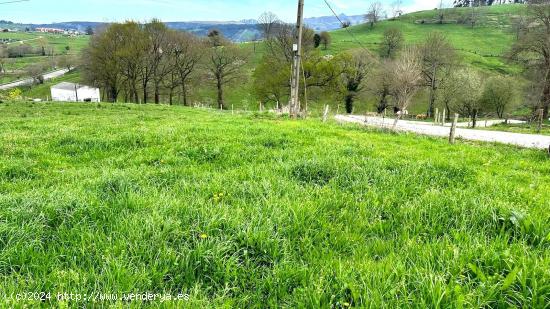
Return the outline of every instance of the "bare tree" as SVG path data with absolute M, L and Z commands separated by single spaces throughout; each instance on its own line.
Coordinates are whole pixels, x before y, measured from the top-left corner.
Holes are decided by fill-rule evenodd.
M 425 82 L 430 91 L 429 106 L 427 113 L 429 117 L 433 114 L 435 99 L 435 93 L 440 81 L 445 78 L 445 74 L 441 74 L 441 70 L 454 64 L 457 57 L 455 49 L 446 37 L 442 34 L 438 32 L 434 32 L 429 34 L 425 41 L 420 45 L 419 50 L 421 54 L 422 64 L 422 70 Z
M 2 74 L 6 72 L 6 70 L 5 65 L 7 61 L 6 60 L 8 57 L 8 53 L 7 49 L 2 46 L 0 46 L 0 74 Z
M 188 86 L 190 78 L 195 71 L 202 57 L 202 52 L 201 47 L 204 47 L 201 41 L 189 34 L 181 32 L 172 32 L 172 40 L 175 44 L 173 52 L 173 59 L 174 71 L 178 78 L 177 80 L 181 87 L 184 106 L 189 106 L 188 97 Z
M 438 7 L 438 11 L 437 9 L 438 15 L 438 22 L 439 24 L 443 24 L 444 23 L 445 15 L 445 5 L 444 0 L 440 0 Z
M 374 69 L 376 70 L 374 74 L 372 74 L 373 78 L 371 83 L 368 84 L 369 91 L 376 99 L 376 106 L 378 114 L 384 113 L 390 106 L 391 92 L 392 94 L 393 76 L 392 66 L 389 60 L 384 60 Z
M 258 19 L 258 27 L 261 32 L 262 32 L 263 38 L 267 40 L 271 39 L 273 35 L 277 32 L 277 29 L 282 23 L 276 14 L 275 14 L 271 12 L 264 12 Z
M 396 0 L 392 2 L 390 7 L 392 16 L 393 21 L 394 20 L 401 16 L 403 13 L 402 6 L 403 8 L 403 1 L 401 0 Z
M 396 102 L 396 106 L 399 111 L 393 126 L 394 130 L 395 129 L 399 120 L 403 114 L 408 108 L 411 102 L 411 100 L 418 90 L 422 79 L 422 65 L 418 49 L 414 48 L 407 48 L 402 54 L 393 64 L 393 82 L 392 93 Z
M 224 89 L 227 84 L 235 80 L 241 76 L 242 68 L 246 61 L 246 56 L 243 50 L 231 43 L 225 41 L 224 45 L 211 47 L 209 53 L 206 67 L 216 84 L 218 108 L 225 109 Z
M 168 60 L 172 51 L 171 47 L 168 43 L 168 29 L 166 25 L 159 20 L 153 20 L 144 26 L 145 33 L 149 40 L 149 44 L 147 60 L 145 67 L 146 74 L 143 75 L 148 79 L 146 83 L 144 83 L 144 102 L 146 102 L 147 92 L 147 85 L 149 81 L 153 81 L 154 99 L 156 104 L 160 103 L 160 90 L 162 82 L 165 76 L 167 76 L 172 68 Z
M 121 29 L 112 25 L 91 38 L 89 45 L 85 50 L 82 58 L 84 62 L 83 67 L 83 74 L 85 80 L 104 89 L 108 100 L 112 102 L 116 102 L 123 85 L 122 75 L 120 69 L 120 58 L 116 55 L 120 47 L 118 40 L 121 35 Z
M 291 63 L 294 56 L 293 47 L 295 36 L 296 27 L 289 24 L 279 24 L 275 32 L 270 38 L 265 40 L 266 51 L 269 53 L 271 57 L 279 58 L 283 58 L 286 62 Z M 315 49 L 314 44 L 314 37 L 315 33 L 312 29 L 305 27 L 303 31 L 302 48 L 305 59 L 311 51 Z
M 74 70 L 78 64 L 79 60 L 75 55 L 62 55 L 64 56 L 60 56 L 57 60 L 57 65 L 70 71 Z
M 26 67 L 25 71 L 26 75 L 33 79 L 32 85 L 33 84 L 43 84 L 44 82 L 44 74 L 47 69 L 46 65 L 42 63 L 36 63 Z
M 364 17 L 365 21 L 369 23 L 371 28 L 373 28 L 376 23 L 381 19 L 383 12 L 383 7 L 381 2 L 375 1 L 371 3 L 368 11 Z
M 140 24 L 133 22 L 127 22 L 123 24 L 116 24 L 111 27 L 121 28 L 118 38 L 118 48 L 114 55 L 117 55 L 120 74 L 124 85 L 125 99 L 126 102 L 131 101 L 139 103 L 139 88 L 140 78 L 143 77 L 144 70 L 148 70 L 147 64 L 148 48 L 149 40 L 145 35 Z M 146 102 L 145 96 L 143 101 Z

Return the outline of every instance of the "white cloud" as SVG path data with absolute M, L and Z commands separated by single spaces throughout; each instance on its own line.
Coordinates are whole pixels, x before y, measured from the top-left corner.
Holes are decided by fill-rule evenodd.
M 408 13 L 413 12 L 427 10 L 432 10 L 439 7 L 440 5 L 441 0 L 414 0 L 412 3 L 404 6 L 404 11 Z M 449 1 L 443 1 L 444 7 L 448 7 L 450 6 Z

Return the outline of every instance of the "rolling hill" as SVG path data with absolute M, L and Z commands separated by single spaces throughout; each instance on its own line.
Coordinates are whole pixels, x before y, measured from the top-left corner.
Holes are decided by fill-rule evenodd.
M 389 28 L 399 28 L 404 34 L 406 43 L 413 44 L 422 41 L 430 32 L 437 31 L 444 33 L 463 57 L 465 62 L 481 70 L 505 74 L 515 74 L 519 72 L 519 68 L 507 62 L 504 57 L 509 50 L 515 39 L 514 22 L 525 9 L 525 5 L 502 5 L 478 8 L 475 12 L 477 21 L 473 28 L 469 22 L 472 11 L 468 8 L 456 8 L 443 10 L 444 20 L 442 24 L 438 24 L 438 17 L 441 11 L 436 10 L 417 12 L 401 16 L 399 19 L 382 21 L 373 28 L 366 24 L 351 27 L 347 30 L 341 29 L 333 32 L 333 44 L 327 53 L 337 53 L 359 47 L 358 43 L 349 35 L 348 30 L 367 48 L 374 51 L 378 51 L 382 40 L 384 31 Z
M 396 27 L 402 30 L 407 43 L 412 44 L 420 42 L 432 31 L 438 31 L 444 33 L 458 50 L 463 59 L 464 64 L 472 67 L 482 72 L 486 75 L 497 74 L 515 75 L 520 83 L 524 81 L 521 76 L 522 68 L 506 60 L 505 55 L 515 40 L 514 22 L 522 13 L 526 6 L 522 5 L 502 5 L 476 9 L 476 23 L 473 28 L 468 22 L 472 10 L 466 8 L 456 8 L 439 11 L 435 10 L 418 12 L 404 15 L 396 20 L 385 20 L 378 23 L 371 29 L 369 25 L 363 24 L 332 31 L 333 42 L 327 50 L 319 50 L 325 54 L 335 54 L 360 47 L 354 38 L 361 42 L 361 44 L 376 53 L 379 49 L 385 29 Z M 251 91 L 251 80 L 249 79 L 231 86 L 226 92 L 228 103 L 238 108 L 253 110 L 258 108 L 258 104 Z M 262 43 L 243 43 L 243 48 L 249 49 L 253 56 L 247 67 L 251 72 L 263 55 Z M 194 90 L 194 100 L 209 104 L 214 104 L 214 92 L 211 86 L 202 86 Z M 426 111 L 427 94 L 424 90 L 415 97 L 411 111 L 420 113 Z M 357 104 L 357 113 L 372 111 L 374 102 L 368 95 L 364 95 Z M 324 104 L 332 104 L 336 110 L 338 103 L 328 100 L 320 100 L 316 102 L 310 102 L 310 107 L 313 113 L 320 112 Z M 445 20 L 440 25 L 437 21 L 442 11 Z M 34 89 L 33 93 L 50 93 L 46 90 Z M 352 33 L 353 37 L 348 32 Z

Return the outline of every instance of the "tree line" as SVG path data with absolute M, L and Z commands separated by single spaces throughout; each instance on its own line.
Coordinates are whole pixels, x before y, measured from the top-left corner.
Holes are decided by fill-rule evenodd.
M 172 104 L 178 99 L 185 105 L 190 105 L 189 92 L 198 85 L 208 84 L 216 89 L 216 98 L 219 108 L 227 108 L 225 96 L 227 85 L 238 80 L 243 84 L 248 75 L 252 77 L 251 91 L 262 105 L 283 110 L 289 101 L 291 68 L 296 32 L 295 26 L 282 22 L 274 13 L 264 13 L 259 19 L 258 26 L 262 33 L 262 53 L 254 68 L 246 65 L 251 57 L 247 50 L 226 40 L 219 31 L 211 30 L 207 38 L 199 38 L 189 33 L 170 30 L 157 19 L 145 24 L 130 22 L 114 24 L 96 33 L 85 51 L 83 68 L 85 79 L 104 89 L 107 100 L 142 103 L 155 102 L 168 102 Z M 330 33 L 317 34 L 306 27 L 303 36 L 303 60 L 300 101 L 303 114 L 307 114 L 309 101 L 338 100 L 350 114 L 355 110 L 357 101 L 365 97 L 374 102 L 378 113 L 389 111 L 402 115 L 408 110 L 419 90 L 426 89 L 429 95 L 425 117 L 432 117 L 436 108 L 445 109 L 448 116 L 455 112 L 471 118 L 474 125 L 481 114 L 491 114 L 505 118 L 523 94 L 511 77 L 496 74 L 490 75 L 478 72 L 465 65 L 455 48 L 444 34 L 434 31 L 421 42 L 411 45 L 406 43 L 400 28 L 385 29 L 378 55 L 363 47 L 329 56 L 324 51 L 331 43 Z M 524 64 L 531 83 L 524 100 L 533 111 L 544 109 L 544 117 L 548 117 L 550 97 L 550 6 L 547 0 L 532 0 L 523 26 L 518 33 L 518 39 L 507 56 L 509 60 Z
M 107 100 L 113 102 L 122 100 L 126 102 L 145 103 L 152 102 L 157 103 L 166 102 L 173 104 L 178 96 L 184 105 L 190 105 L 189 94 L 192 86 L 204 82 L 210 82 L 217 90 L 217 103 L 220 108 L 226 108 L 224 92 L 226 86 L 240 77 L 248 57 L 247 53 L 240 47 L 225 39 L 219 31 L 214 30 L 210 32 L 207 39 L 199 38 L 189 33 L 169 29 L 158 19 L 145 24 L 130 22 L 112 24 L 105 29 L 98 30 L 92 38 L 89 45 L 84 51 L 82 68 L 85 80 L 103 89 Z
M 429 92 L 428 107 L 425 117 L 432 117 L 435 108 L 445 109 L 447 115 L 457 113 L 470 118 L 474 126 L 482 113 L 504 118 L 517 108 L 529 108 L 534 116 L 542 109 L 544 118 L 548 118 L 550 102 L 550 2 L 546 0 L 532 0 L 527 8 L 523 26 L 518 29 L 517 40 L 505 56 L 507 60 L 522 64 L 526 70 L 526 76 L 530 82 L 527 89 L 521 88 L 513 77 L 497 74 L 488 74 L 474 70 L 464 63 L 456 49 L 443 33 L 433 32 L 417 45 L 407 45 L 400 28 L 385 29 L 378 56 L 363 48 L 344 52 L 334 56 L 325 56 L 308 43 L 313 32 L 307 29 L 304 36 L 304 62 L 301 100 L 307 104 L 301 108 L 307 108 L 308 99 L 331 98 L 342 102 L 349 113 L 354 111 L 357 98 L 364 94 L 375 101 L 377 113 L 382 113 L 389 109 L 396 112 L 408 110 L 418 91 L 425 89 Z M 274 102 L 278 105 L 288 101 L 290 73 L 289 69 L 292 59 L 292 40 L 295 34 L 293 28 L 278 21 L 275 15 L 267 14 L 261 18 L 267 51 L 254 73 L 254 90 L 258 98 L 265 102 Z

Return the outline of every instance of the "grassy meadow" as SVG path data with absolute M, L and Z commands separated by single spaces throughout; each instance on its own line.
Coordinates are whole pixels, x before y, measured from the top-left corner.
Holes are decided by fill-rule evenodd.
M 478 17 L 477 23 L 473 28 L 468 24 L 460 24 L 456 22 L 461 18 L 468 17 L 471 12 L 469 8 L 456 8 L 443 10 L 446 21 L 442 24 L 436 22 L 439 12 L 438 10 L 418 12 L 404 15 L 395 20 L 388 20 L 380 22 L 372 28 L 367 24 L 352 27 L 348 30 L 366 47 L 375 52 L 379 52 L 384 32 L 387 28 L 398 28 L 403 32 L 406 43 L 411 44 L 421 43 L 430 32 L 443 32 L 459 52 L 465 63 L 488 74 L 507 74 L 512 75 L 521 72 L 520 68 L 507 62 L 504 56 L 510 49 L 515 40 L 515 33 L 513 27 L 514 19 L 521 15 L 526 6 L 521 5 L 505 5 L 477 8 L 476 10 Z M 345 29 L 333 31 L 333 43 L 327 53 L 336 53 L 359 47 L 358 43 L 353 40 Z
M 443 308 L 546 308 L 550 301 L 550 161 L 544 152 L 491 144 L 461 142 L 452 146 L 442 139 L 391 133 L 312 120 L 294 121 L 266 114 L 244 114 L 158 105 L 110 104 L 0 103 L 0 290 L 6 295 L 23 291 L 62 292 L 80 294 L 138 292 L 190 294 L 189 302 L 163 304 L 168 307 L 228 307 L 345 308 L 352 307 L 395 308 L 402 307 Z M 18 302 L 2 297 L 1 306 L 49 307 L 52 303 L 36 301 Z M 52 301 L 54 305 L 76 307 L 84 303 Z M 155 307 L 161 304 L 135 301 L 133 307 Z M 120 300 L 95 305 L 129 305 Z
M 31 46 L 36 49 L 43 45 L 53 49 L 56 56 L 54 56 L 29 55 L 24 57 L 8 59 L 5 65 L 7 73 L 0 75 L 0 84 L 10 82 L 29 77 L 25 70 L 31 65 L 41 63 L 50 68 L 50 71 L 56 64 L 56 57 L 60 55 L 78 55 L 83 48 L 87 46 L 89 40 L 88 36 L 71 37 L 59 34 L 55 34 L 28 32 L 14 32 L 8 33 L 0 32 L 0 39 L 6 39 L 19 40 Z M 17 42 L 13 42 L 8 46 L 14 46 L 21 43 Z

